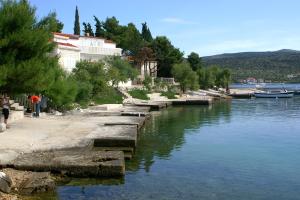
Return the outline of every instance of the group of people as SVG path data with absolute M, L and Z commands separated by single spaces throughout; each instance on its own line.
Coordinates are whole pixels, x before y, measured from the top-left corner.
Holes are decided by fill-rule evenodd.
M 28 100 L 30 104 L 30 108 L 27 108 L 31 111 L 29 112 L 33 112 L 34 116 L 33 114 L 34 117 L 39 117 L 40 113 L 41 105 L 43 97 L 42 95 L 29 95 L 28 98 Z M 2 113 L 4 116 L 4 123 L 6 126 L 6 128 L 10 128 L 8 126 L 8 122 L 7 122 L 9 117 L 10 111 L 10 100 L 7 94 L 6 93 L 2 95 L 0 99 L 0 106 L 2 109 Z M 1 115 L 0 118 L 1 119 Z M 1 120 L 0 121 L 1 124 Z

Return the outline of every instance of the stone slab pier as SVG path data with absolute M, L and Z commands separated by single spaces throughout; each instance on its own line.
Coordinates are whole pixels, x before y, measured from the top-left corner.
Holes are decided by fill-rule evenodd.
M 2 168 L 13 168 L 19 170 L 31 171 L 38 172 L 49 172 L 62 174 L 73 177 L 109 177 L 122 176 L 125 174 L 125 170 L 124 155 L 122 151 L 98 151 L 76 150 L 64 150 L 60 151 L 41 152 L 31 153 L 27 153 L 19 156 L 14 160 L 8 164 L 0 166 Z

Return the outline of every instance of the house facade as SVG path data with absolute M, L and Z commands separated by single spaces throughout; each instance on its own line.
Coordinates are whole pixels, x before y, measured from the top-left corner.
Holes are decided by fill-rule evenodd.
M 103 38 L 76 35 L 59 33 L 54 33 L 54 42 L 57 43 L 57 47 L 54 53 L 59 56 L 59 63 L 66 71 L 71 72 L 75 67 L 77 62 L 84 60 L 91 61 L 97 61 L 101 60 L 107 56 L 121 56 L 122 52 L 122 48 L 117 48 L 115 43 L 110 40 L 107 40 Z

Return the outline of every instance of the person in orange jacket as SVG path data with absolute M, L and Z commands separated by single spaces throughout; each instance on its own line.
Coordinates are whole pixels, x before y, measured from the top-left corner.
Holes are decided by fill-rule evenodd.
M 31 102 L 33 106 L 35 114 L 34 116 L 37 117 L 39 117 L 40 109 L 40 104 L 41 100 L 40 96 L 35 95 L 31 96 L 29 94 L 28 98 Z

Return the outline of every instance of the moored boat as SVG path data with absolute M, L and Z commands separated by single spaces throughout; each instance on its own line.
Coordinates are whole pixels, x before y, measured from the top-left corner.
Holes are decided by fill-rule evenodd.
M 254 95 L 257 98 L 290 98 L 294 96 L 294 92 L 293 91 L 279 90 L 268 90 L 270 91 L 255 92 Z

